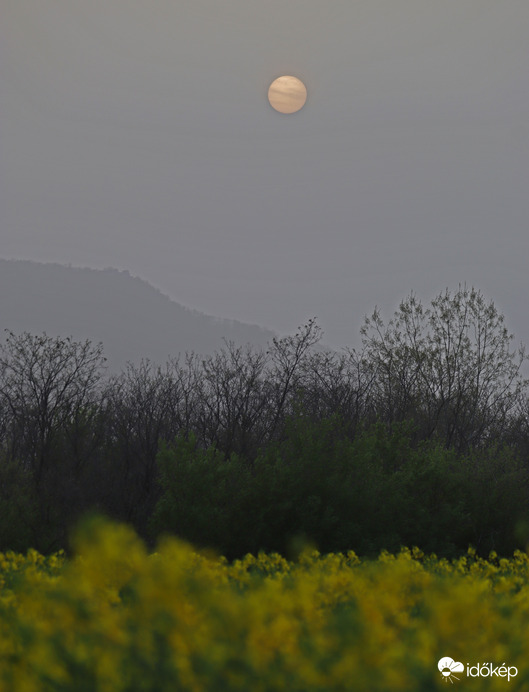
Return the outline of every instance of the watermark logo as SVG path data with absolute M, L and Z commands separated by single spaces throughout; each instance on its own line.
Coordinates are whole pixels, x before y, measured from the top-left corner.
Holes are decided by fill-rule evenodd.
M 453 684 L 454 680 L 459 680 L 460 678 L 454 673 L 459 673 L 464 672 L 464 666 L 462 662 L 455 662 L 452 658 L 448 657 L 444 657 L 439 660 L 438 664 L 438 668 L 441 673 L 443 677 L 443 681 L 447 683 L 449 682 Z
M 500 677 L 505 678 L 509 681 L 518 674 L 518 669 L 514 666 L 508 666 L 504 663 L 499 666 L 495 666 L 491 663 L 478 663 L 474 665 L 467 663 L 466 668 L 466 675 L 471 678 L 482 677 Z M 443 657 L 438 662 L 438 668 L 442 676 L 443 681 L 447 683 L 449 682 L 453 684 L 455 680 L 461 679 L 455 673 L 465 673 L 465 667 L 463 663 L 454 661 L 451 657 Z
M 467 676 L 472 677 L 501 677 L 505 678 L 509 681 L 518 674 L 518 669 L 514 666 L 508 666 L 504 663 L 499 666 L 495 666 L 491 662 L 487 663 L 479 663 L 472 666 L 467 663 Z

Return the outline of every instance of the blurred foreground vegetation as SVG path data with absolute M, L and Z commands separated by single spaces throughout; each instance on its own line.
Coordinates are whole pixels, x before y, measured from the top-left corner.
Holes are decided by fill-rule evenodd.
M 504 674 L 469 680 L 473 690 L 529 690 L 529 671 L 526 654 L 529 647 L 529 557 L 517 551 L 511 559 L 481 559 L 472 551 L 452 562 L 405 549 L 397 555 L 381 554 L 377 560 L 360 559 L 354 552 L 324 555 L 306 548 L 291 562 L 276 554 L 249 555 L 230 564 L 224 558 L 194 551 L 188 544 L 168 537 L 150 554 L 130 528 L 94 519 L 85 523 L 74 539 L 75 555 L 66 561 L 62 554 L 45 557 L 32 550 L 25 557 L 14 553 L 0 554 L 0 692 L 175 692 L 209 692 L 213 690 L 265 692 L 326 692 L 360 690 L 376 692 L 430 692 L 446 688 L 447 679 L 438 668 L 438 660 L 448 656 L 463 663 L 466 671 L 454 673 L 459 681 L 467 676 L 466 666 L 487 662 Z
M 231 344 L 207 359 L 191 353 L 169 361 L 163 368 L 147 362 L 107 376 L 102 346 L 40 335 L 9 333 L 0 349 L 0 551 L 35 549 L 46 555 L 69 547 L 68 533 L 82 515 L 93 510 L 129 525 L 152 547 L 160 535 L 172 533 L 200 547 L 211 547 L 231 560 L 261 550 L 295 556 L 299 545 L 309 542 L 323 552 L 352 551 L 371 557 L 409 545 L 450 558 L 465 554 L 470 544 L 483 557 L 493 550 L 502 556 L 524 548 L 529 540 L 529 398 L 523 369 L 526 359 L 523 347 L 515 348 L 501 313 L 474 288 L 459 287 L 457 293 L 442 292 L 426 307 L 411 293 L 386 324 L 376 309 L 362 326 L 362 350 L 328 351 L 316 348 L 322 333 L 313 319 L 293 336 L 275 339 L 264 352 Z

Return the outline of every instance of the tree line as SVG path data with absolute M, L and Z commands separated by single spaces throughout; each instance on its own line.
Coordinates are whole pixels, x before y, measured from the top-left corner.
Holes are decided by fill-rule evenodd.
M 317 347 L 323 332 L 312 319 L 293 336 L 274 339 L 265 351 L 231 343 L 205 359 L 193 353 L 170 360 L 163 366 L 144 361 L 112 376 L 106 373 L 103 345 L 41 335 L 8 333 L 0 350 L 0 550 L 36 548 L 44 553 L 67 547 L 70 529 L 85 512 L 96 511 L 131 524 L 148 542 L 169 531 L 233 558 L 262 549 L 289 553 L 299 541 L 311 541 L 321 550 L 354 550 L 367 554 L 411 544 L 446 555 L 464 551 L 470 543 L 480 551 L 509 552 L 529 539 L 529 434 L 528 381 L 522 376 L 526 355 L 505 327 L 503 314 L 476 289 L 462 286 L 453 294 L 446 290 L 425 306 L 411 293 L 386 324 L 377 309 L 363 321 L 361 348 L 330 351 Z

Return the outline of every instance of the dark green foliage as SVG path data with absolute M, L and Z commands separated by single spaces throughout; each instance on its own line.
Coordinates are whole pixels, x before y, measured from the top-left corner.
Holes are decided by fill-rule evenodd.
M 179 437 L 173 445 L 163 447 L 158 456 L 160 483 L 163 493 L 156 506 L 150 522 L 151 531 L 156 534 L 170 530 L 199 546 L 218 548 L 222 553 L 230 553 L 237 542 L 237 513 L 245 505 L 251 472 L 235 455 L 227 460 L 214 446 L 206 450 L 198 448 L 194 434 L 187 439 Z M 245 518 L 241 515 L 239 519 L 244 522 Z
M 5 454 L 0 454 L 0 552 L 11 550 L 23 552 L 29 547 L 35 544 L 35 537 L 33 529 L 35 525 L 38 512 L 38 499 L 34 491 L 32 480 L 29 472 L 16 463 L 7 459 Z
M 493 549 L 508 552 L 519 546 L 516 540 L 516 527 L 525 517 L 529 478 L 526 470 L 507 449 L 467 460 L 431 441 L 413 446 L 413 429 L 406 424 L 396 426 L 391 433 L 381 423 L 368 428 L 351 441 L 335 433 L 341 428 L 335 418 L 312 424 L 300 417 L 289 422 L 285 439 L 263 451 L 252 467 L 245 460 L 235 456 L 227 460 L 215 449 L 200 450 L 194 440 L 177 440 L 175 445 L 159 453 L 160 477 L 163 493 L 155 510 L 151 527 L 154 532 L 171 531 L 199 545 L 212 547 L 231 558 L 261 549 L 288 554 L 293 542 L 302 537 L 324 552 L 353 549 L 362 554 L 377 554 L 381 549 L 397 550 L 403 545 L 416 545 L 426 551 L 452 556 L 465 551 L 471 543 L 484 555 Z
M 462 463 L 465 470 L 465 486 L 467 490 L 468 516 L 467 523 L 469 530 L 468 542 L 472 543 L 481 554 L 486 554 L 491 550 L 504 554 L 511 554 L 515 548 L 525 548 L 528 543 L 527 539 L 520 541 L 517 528 L 529 521 L 529 469 L 518 457 L 511 448 L 493 445 L 488 448 L 472 454 Z

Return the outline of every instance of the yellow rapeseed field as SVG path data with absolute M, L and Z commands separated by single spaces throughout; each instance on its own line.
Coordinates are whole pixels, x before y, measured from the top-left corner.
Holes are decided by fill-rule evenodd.
M 308 549 L 293 563 L 276 554 L 250 556 L 229 565 L 225 559 L 197 551 L 176 539 L 165 539 L 151 555 L 130 528 L 97 520 L 86 526 L 77 538 L 75 557 L 0 554 L 0 692 L 210 692 L 238 690 L 246 692 L 329 692 L 333 691 L 426 692 L 450 688 L 464 690 L 529 690 L 529 557 L 519 551 L 510 559 L 479 559 L 472 552 L 452 563 L 408 548 L 395 555 L 383 554 L 376 560 L 360 560 L 354 553 L 321 555 Z M 453 671 L 437 667 L 442 657 L 454 659 Z

